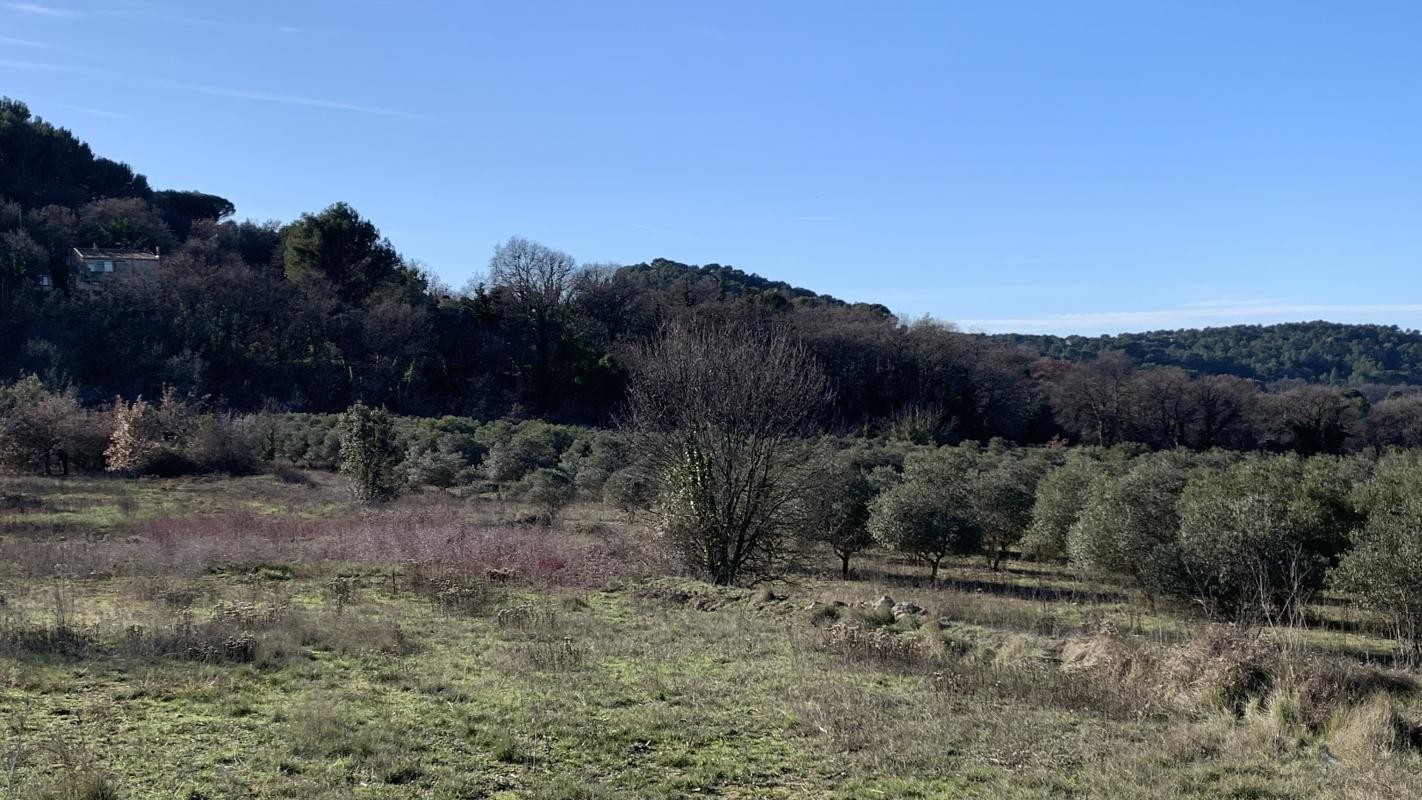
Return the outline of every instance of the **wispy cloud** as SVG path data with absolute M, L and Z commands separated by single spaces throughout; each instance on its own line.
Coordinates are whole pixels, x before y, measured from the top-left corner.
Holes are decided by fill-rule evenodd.
M 0 67 L 29 71 L 44 71 L 78 73 L 91 72 L 89 68 L 38 61 L 11 59 L 0 59 Z
M 119 120 L 125 120 L 133 118 L 129 115 L 111 111 L 83 106 L 64 104 L 59 104 L 60 107 L 81 113 L 108 119 Z
M 75 57 L 92 60 L 96 60 L 93 54 L 67 48 L 50 42 L 10 37 L 0 36 L 0 49 L 7 47 L 23 48 L 46 53 Z
M 396 109 L 317 98 L 269 93 L 257 90 L 173 82 L 117 73 L 92 67 L 36 61 L 0 59 L 0 68 L 71 73 L 111 79 L 131 84 L 166 90 L 185 92 L 260 102 L 325 109 L 385 117 L 434 122 L 446 121 L 439 117 Z
M 439 117 L 394 109 L 356 104 L 324 99 L 276 94 L 250 90 L 189 84 L 165 83 L 153 84 L 172 89 L 210 95 L 255 101 L 344 111 L 379 116 L 436 122 L 445 121 Z
M 1422 303 L 1330 304 L 1286 302 L 1275 300 L 1198 300 L 1175 308 L 1071 313 L 1034 317 L 957 320 L 964 329 L 990 332 L 1057 333 L 1097 334 L 1148 330 L 1322 319 L 1333 321 L 1376 320 L 1389 323 L 1415 322 L 1422 314 Z
M 57 46 L 47 42 L 2 36 L 0 36 L 0 45 L 4 45 L 46 50 L 59 50 Z
M 55 19 L 69 19 L 85 17 L 97 20 L 138 20 L 169 25 L 248 33 L 312 34 L 330 32 L 326 29 L 301 27 L 289 24 L 280 25 L 256 24 L 241 21 L 192 15 L 188 8 L 160 3 L 142 2 L 116 2 L 97 8 L 85 9 L 28 2 L 3 2 L 0 7 L 16 14 Z M 12 45 L 19 40 L 11 40 Z
M 81 16 L 83 12 L 79 9 L 51 6 L 34 3 L 5 3 L 4 8 L 16 13 L 54 18 L 69 18 Z
M 93 15 L 97 17 L 136 20 L 160 24 L 217 30 L 226 32 L 252 34 L 310 35 L 334 33 L 334 29 L 327 27 L 304 27 L 287 22 L 277 24 L 261 21 L 253 23 L 249 18 L 235 19 L 193 15 L 190 11 L 193 4 L 171 4 L 152 2 L 116 2 L 110 7 L 94 11 Z

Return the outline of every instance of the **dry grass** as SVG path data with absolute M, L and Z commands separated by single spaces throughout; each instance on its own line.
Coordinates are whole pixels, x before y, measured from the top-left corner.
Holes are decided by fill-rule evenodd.
M 418 496 L 369 514 L 334 504 L 318 515 L 262 510 L 265 489 L 245 480 L 212 486 L 221 512 L 196 514 L 186 499 L 153 507 L 162 485 L 144 486 L 122 521 L 98 533 L 0 533 L 2 555 L 15 558 L 0 581 L 0 775 L 0 797 L 503 798 L 643 797 L 828 798 L 1377 798 L 1422 795 L 1418 694 L 1412 675 L 1339 656 L 1313 638 L 1205 625 L 1187 616 L 1149 610 L 1121 591 L 1060 570 L 1017 564 L 999 574 L 968 560 L 951 566 L 946 587 L 930 588 L 901 559 L 875 554 L 864 560 L 866 580 L 845 582 L 809 575 L 755 590 L 720 588 L 664 575 L 667 565 L 615 514 L 580 505 L 552 530 L 512 524 L 520 508 L 497 500 Z M 320 478 L 312 488 L 270 482 L 276 509 L 292 491 L 325 503 Z M 885 593 L 927 610 L 895 618 L 876 604 Z M 33 485 L 43 513 L 78 506 L 71 491 L 58 501 Z

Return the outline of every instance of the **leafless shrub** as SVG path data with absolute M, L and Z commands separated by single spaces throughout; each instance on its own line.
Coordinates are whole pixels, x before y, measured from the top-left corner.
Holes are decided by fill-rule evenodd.
M 315 483 L 306 473 L 296 467 L 284 462 L 274 462 L 270 468 L 271 474 L 284 484 L 306 487 L 315 487 Z
M 166 606 L 176 609 L 190 608 L 209 595 L 209 591 L 198 582 L 165 576 L 155 576 L 140 578 L 136 585 L 136 593 L 142 599 L 159 602 Z
M 529 668 L 540 671 L 570 671 L 580 669 L 585 663 L 588 653 L 587 647 L 579 644 L 569 635 L 559 638 L 536 638 L 532 640 L 515 643 L 512 651 Z
M 325 601 L 333 606 L 338 613 L 356 601 L 360 583 L 359 577 L 351 576 L 337 576 L 325 582 L 322 586 L 322 594 Z
M 557 615 L 551 610 L 538 608 L 530 606 L 512 606 L 500 609 L 495 618 L 496 625 L 502 629 L 508 630 L 531 631 L 542 629 L 552 629 L 557 623 Z
M 815 411 L 829 398 L 828 384 L 810 352 L 784 332 L 741 319 L 738 323 L 674 324 L 664 330 L 659 340 L 635 354 L 627 397 L 633 448 L 655 488 L 658 531 L 689 567 L 718 584 L 733 584 L 776 576 L 794 550 L 791 540 L 801 528 L 799 513 L 819 477 L 811 467 L 804 438 L 813 431 Z
M 416 569 L 411 572 L 407 585 L 412 592 L 431 601 L 444 612 L 468 615 L 478 615 L 485 612 L 500 599 L 488 582 L 466 573 L 448 570 L 436 573 L 425 569 Z
M 1277 681 L 1277 666 L 1281 657 L 1278 646 L 1256 635 L 1245 635 L 1233 629 L 1211 626 L 1182 647 L 1174 648 L 1163 661 L 1163 682 L 1175 695 L 1180 704 L 1203 709 L 1222 708 L 1242 717 L 1249 704 L 1267 696 Z
M 49 656 L 67 659 L 81 659 L 103 650 L 102 645 L 92 631 L 74 627 L 70 625 L 44 624 L 6 620 L 0 628 L 0 655 L 10 658 L 30 656 Z
M 828 627 L 820 641 L 820 647 L 853 663 L 866 663 L 907 668 L 926 665 L 930 660 L 929 653 L 922 647 L 918 638 L 899 635 L 880 628 L 867 629 L 853 624 L 838 623 Z

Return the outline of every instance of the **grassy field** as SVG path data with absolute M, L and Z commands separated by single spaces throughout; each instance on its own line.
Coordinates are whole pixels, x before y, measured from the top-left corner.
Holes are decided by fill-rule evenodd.
M 952 564 L 941 588 L 924 585 L 922 567 L 887 553 L 864 558 L 853 582 L 832 578 L 836 564 L 753 590 L 720 588 L 679 578 L 637 525 L 598 505 L 574 507 L 553 529 L 517 524 L 523 509 L 493 497 L 416 496 L 367 514 L 349 506 L 336 479 L 313 472 L 307 485 L 266 477 L 202 481 L 0 479 L 0 796 L 12 798 L 667 798 L 1397 798 L 1422 796 L 1421 713 L 1411 674 L 1387 667 L 1391 644 L 1338 598 L 1316 608 L 1316 628 L 1248 633 L 1145 607 L 1120 588 L 1061 568 L 1019 563 L 994 573 L 975 560 Z M 884 594 L 925 611 L 896 615 L 878 603 Z

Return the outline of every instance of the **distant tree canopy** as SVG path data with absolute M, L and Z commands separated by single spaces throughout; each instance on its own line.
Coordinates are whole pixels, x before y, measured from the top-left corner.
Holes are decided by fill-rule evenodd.
M 237 211 L 231 201 L 218 196 L 195 191 L 183 191 L 163 190 L 155 193 L 153 197 L 155 207 L 162 216 L 167 226 L 178 239 L 185 240 L 190 233 L 194 222 L 201 220 L 221 221 L 231 216 Z
M 1422 332 L 1383 325 L 1346 325 L 1317 321 L 1263 325 L 1241 325 L 1200 329 L 1168 330 L 1095 337 L 1005 334 L 992 337 L 1052 358 L 1073 361 L 1087 360 L 1109 352 L 1120 352 L 1136 364 L 1180 367 L 1192 373 L 1232 375 L 1264 382 L 1292 379 L 1337 384 L 1422 384 Z
M 284 237 L 284 262 L 286 277 L 297 285 L 324 278 L 347 302 L 366 299 L 380 286 L 393 283 L 399 278 L 402 261 L 387 239 L 382 237 L 376 227 L 346 203 L 336 203 L 317 214 L 306 214 L 287 228 Z
M 0 195 L 27 207 L 51 205 L 74 206 L 100 198 L 126 197 L 149 198 L 152 194 L 146 179 L 132 170 L 128 165 L 95 156 L 89 147 L 66 129 L 57 127 L 34 116 L 23 102 L 0 97 Z
M 487 280 L 457 294 L 441 287 L 398 253 L 373 222 L 341 202 L 288 223 L 237 221 L 231 201 L 202 191 L 154 190 L 131 168 L 96 156 L 72 134 L 33 116 L 23 102 L 0 100 L 0 384 L 31 373 L 91 406 L 123 397 L 157 397 L 166 385 L 238 410 L 340 411 L 356 401 L 408 415 L 510 416 L 611 425 L 625 407 L 629 359 L 669 324 L 771 325 L 805 348 L 824 375 L 831 399 L 815 415 L 818 430 L 931 444 L 1002 439 L 1016 443 L 1140 444 L 1151 449 L 1264 449 L 1309 455 L 1422 442 L 1422 333 L 1383 326 L 1306 323 L 1137 334 L 1097 338 L 967 334 L 934 320 L 900 321 L 881 305 L 850 302 L 718 264 L 699 266 L 663 259 L 628 266 L 578 264 L 571 254 L 516 236 L 496 246 L 489 261 L 458 266 L 487 269 Z M 140 280 L 117 280 L 96 293 L 69 291 L 71 248 L 92 245 L 161 251 L 163 264 Z M 1019 535 L 1026 508 L 989 530 L 985 535 L 1000 543 Z

